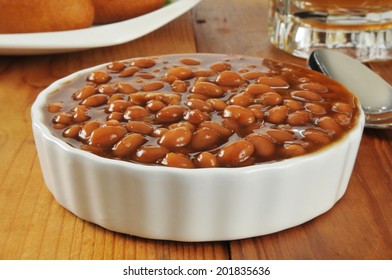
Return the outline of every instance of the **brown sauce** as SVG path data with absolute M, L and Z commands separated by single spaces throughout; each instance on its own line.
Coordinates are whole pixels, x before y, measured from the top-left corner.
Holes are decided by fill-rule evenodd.
M 234 55 L 186 54 L 136 59 L 114 62 L 68 83 L 49 96 L 47 110 L 47 125 L 51 127 L 53 134 L 72 146 L 104 157 L 144 164 L 191 168 L 222 167 L 238 167 L 282 160 L 314 152 L 332 144 L 348 133 L 357 122 L 358 110 L 356 98 L 344 87 L 323 75 L 307 69 L 266 59 Z

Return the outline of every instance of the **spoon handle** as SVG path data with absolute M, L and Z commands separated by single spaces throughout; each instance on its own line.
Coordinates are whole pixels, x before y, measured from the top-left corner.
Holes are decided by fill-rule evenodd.
M 386 119 L 388 120 L 376 121 L 372 121 L 366 120 L 366 125 L 364 125 L 368 128 L 379 129 L 392 129 L 392 119 Z
M 388 111 L 390 112 L 386 112 L 378 114 L 367 114 L 366 117 L 366 121 L 377 122 L 388 121 L 392 122 L 392 111 Z

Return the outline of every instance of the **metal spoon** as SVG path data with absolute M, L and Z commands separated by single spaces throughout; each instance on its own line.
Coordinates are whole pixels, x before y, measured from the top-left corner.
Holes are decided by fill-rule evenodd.
M 392 86 L 370 69 L 356 59 L 337 51 L 321 49 L 312 52 L 308 60 L 308 67 L 324 74 L 341 83 L 358 97 L 366 116 L 365 126 L 371 128 L 388 129 L 392 129 Z

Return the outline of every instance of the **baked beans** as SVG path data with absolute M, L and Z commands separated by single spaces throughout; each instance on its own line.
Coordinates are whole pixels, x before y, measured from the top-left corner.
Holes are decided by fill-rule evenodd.
M 105 157 L 142 164 L 189 168 L 240 167 L 282 160 L 315 152 L 340 139 L 355 125 L 359 114 L 357 100 L 347 89 L 322 74 L 300 67 L 267 59 L 235 55 L 189 54 L 134 59 L 112 62 L 70 82 L 49 96 L 47 104 L 47 124 L 55 135 L 73 147 Z

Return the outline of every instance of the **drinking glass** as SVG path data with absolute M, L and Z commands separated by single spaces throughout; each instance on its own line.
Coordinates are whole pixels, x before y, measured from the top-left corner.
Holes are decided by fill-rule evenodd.
M 313 50 L 321 48 L 337 49 L 362 61 L 386 60 L 392 58 L 392 0 L 276 0 L 269 0 L 269 35 L 271 43 L 277 47 L 296 56 L 307 58 Z

